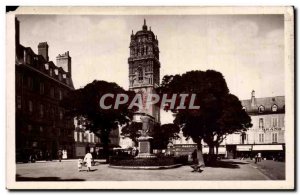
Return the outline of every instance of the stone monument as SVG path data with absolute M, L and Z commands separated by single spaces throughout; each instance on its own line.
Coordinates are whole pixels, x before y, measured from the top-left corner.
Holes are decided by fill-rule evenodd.
M 141 136 L 137 139 L 138 143 L 139 151 L 138 156 L 135 158 L 155 158 L 156 156 L 152 154 L 151 142 L 153 138 L 150 136 L 149 136 L 148 132 L 151 130 L 152 126 L 151 124 L 154 123 L 150 120 L 152 119 L 148 116 L 141 116 L 142 126 L 142 130 L 140 130 Z

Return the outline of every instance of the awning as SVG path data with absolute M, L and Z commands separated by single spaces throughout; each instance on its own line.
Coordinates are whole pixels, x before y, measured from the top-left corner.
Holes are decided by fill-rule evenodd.
M 219 147 L 218 150 L 218 154 L 226 154 L 226 148 L 224 147 Z
M 224 147 L 219 147 L 218 150 L 218 154 L 225 154 L 226 152 L 226 148 Z M 204 147 L 203 149 L 202 147 L 202 153 L 204 154 L 208 154 L 209 152 L 209 148 L 208 147 Z M 216 148 L 214 148 L 214 151 L 216 155 Z
M 237 145 L 237 146 L 236 150 L 239 151 L 251 151 L 252 149 L 252 145 Z
M 282 145 L 253 145 L 253 149 L 251 150 L 256 151 L 261 151 L 265 150 L 270 151 L 276 151 L 283 150 L 283 149 Z

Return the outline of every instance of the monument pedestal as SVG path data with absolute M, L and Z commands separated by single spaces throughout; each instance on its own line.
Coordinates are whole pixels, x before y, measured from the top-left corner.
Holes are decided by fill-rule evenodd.
M 142 136 L 137 139 L 139 148 L 139 152 L 137 157 L 136 155 L 136 158 L 156 158 L 156 157 L 153 153 L 152 155 L 151 141 L 153 138 L 149 136 Z

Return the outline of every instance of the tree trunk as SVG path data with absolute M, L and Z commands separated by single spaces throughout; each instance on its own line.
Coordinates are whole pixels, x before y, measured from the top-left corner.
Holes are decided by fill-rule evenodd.
M 214 155 L 214 145 L 212 144 L 207 145 L 209 146 L 209 153 L 210 155 Z
M 205 167 L 205 164 L 202 152 L 202 147 L 201 140 L 200 138 L 197 142 L 197 155 L 199 166 Z
M 109 148 L 108 143 L 103 143 L 103 148 L 104 156 L 106 160 L 106 163 L 109 163 Z

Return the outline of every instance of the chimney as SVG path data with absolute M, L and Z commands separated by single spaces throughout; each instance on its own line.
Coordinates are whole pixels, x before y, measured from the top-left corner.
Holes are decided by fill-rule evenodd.
M 15 38 L 16 48 L 19 46 L 20 42 L 19 43 L 20 39 L 20 29 L 19 31 L 20 27 L 20 23 L 16 17 L 15 19 Z
M 256 91 L 252 90 L 251 95 L 251 106 L 255 106 L 255 92 Z
M 68 51 L 63 54 L 59 54 L 56 58 L 56 64 L 58 67 L 62 67 L 64 71 L 68 72 L 68 73 L 71 78 L 71 57 L 69 55 L 69 51 Z
M 47 43 L 48 42 L 42 42 L 38 44 L 38 55 L 42 55 L 47 62 L 49 61 L 48 53 L 48 49 L 49 47 Z

